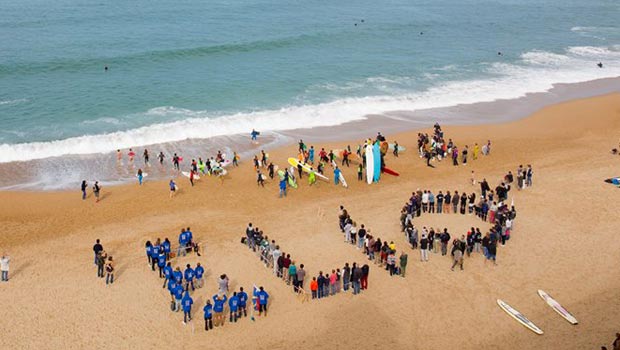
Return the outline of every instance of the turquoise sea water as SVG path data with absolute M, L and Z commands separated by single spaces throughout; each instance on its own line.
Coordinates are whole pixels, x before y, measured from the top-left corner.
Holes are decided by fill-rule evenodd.
M 513 0 L 476 1 L 470 0 L 305 1 L 281 2 L 271 0 L 207 1 L 133 1 L 3 0 L 0 9 L 0 163 L 74 154 L 103 153 L 125 148 L 182 140 L 248 132 L 252 129 L 277 130 L 337 124 L 390 110 L 409 110 L 518 97 L 528 92 L 548 90 L 553 83 L 569 83 L 620 75 L 620 3 L 615 0 L 551 0 L 547 1 Z M 604 62 L 602 70 L 595 64 Z

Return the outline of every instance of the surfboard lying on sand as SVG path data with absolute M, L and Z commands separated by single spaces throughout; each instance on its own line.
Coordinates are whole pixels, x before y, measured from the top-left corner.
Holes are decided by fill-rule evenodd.
M 294 158 L 288 158 L 288 163 L 292 166 L 296 168 L 300 163 L 302 167 L 302 171 L 309 173 L 313 171 L 315 172 L 315 176 L 320 179 L 325 181 L 329 181 L 329 179 L 325 176 L 319 173 L 317 172 L 319 171 L 314 170 L 312 166 L 306 163 L 302 162 L 301 163 L 296 159 Z
M 185 177 L 189 178 L 190 176 L 190 172 L 183 171 L 182 173 Z M 198 180 L 201 178 L 196 174 L 194 174 L 194 180 Z
M 389 174 L 395 176 L 399 176 L 399 173 L 386 167 L 385 166 L 382 170 L 384 173 Z
M 367 182 L 368 184 L 372 184 L 374 175 L 374 165 L 373 146 L 371 145 L 367 145 L 365 150 L 366 160 L 366 172 Z
M 614 177 L 616 178 L 611 178 L 603 180 L 607 183 L 609 183 L 618 186 L 620 186 L 620 177 Z
M 504 311 L 518 322 L 530 330 L 537 334 L 542 335 L 544 332 L 522 314 L 518 311 L 503 301 L 497 298 L 497 303 L 500 307 Z
M 578 324 L 577 319 L 571 314 L 554 299 L 549 295 L 545 292 L 539 289 L 538 291 L 539 296 L 556 312 L 570 323 L 574 325 Z

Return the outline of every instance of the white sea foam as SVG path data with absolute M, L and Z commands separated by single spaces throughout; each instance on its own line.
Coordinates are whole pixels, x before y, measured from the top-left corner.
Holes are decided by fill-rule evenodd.
M 617 46 L 605 47 L 582 46 L 568 48 L 562 53 L 535 51 L 524 53 L 518 63 L 495 63 L 487 66 L 487 73 L 493 78 L 442 83 L 425 91 L 408 92 L 404 94 L 342 99 L 323 104 L 291 106 L 276 110 L 253 111 L 227 115 L 217 115 L 207 111 L 197 111 L 167 106 L 150 109 L 145 114 L 178 121 L 145 126 L 135 129 L 104 134 L 83 136 L 48 142 L 38 142 L 19 144 L 0 144 L 0 162 L 21 161 L 73 154 L 107 153 L 120 148 L 136 147 L 195 138 L 205 138 L 223 135 L 246 134 L 254 128 L 263 131 L 278 131 L 299 128 L 307 128 L 336 125 L 365 118 L 370 114 L 380 114 L 388 111 L 424 109 L 521 97 L 528 93 L 548 91 L 555 83 L 574 83 L 609 77 L 620 77 L 620 51 Z M 368 80 L 368 84 L 385 84 L 393 78 L 378 77 Z M 595 63 L 600 61 L 604 62 L 605 69 L 598 68 Z M 416 78 L 397 78 L 411 81 Z
M 5 105 L 12 105 L 21 103 L 28 102 L 28 99 L 24 98 L 20 98 L 22 99 L 4 100 L 0 101 L 0 106 Z

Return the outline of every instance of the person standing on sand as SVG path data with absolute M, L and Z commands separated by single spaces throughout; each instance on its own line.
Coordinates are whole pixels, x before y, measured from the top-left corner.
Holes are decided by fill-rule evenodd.
M 139 185 L 142 185 L 143 181 L 143 172 L 141 168 L 139 168 L 137 174 L 138 182 L 139 180 Z
M 181 310 L 183 294 L 184 294 L 184 290 L 181 284 L 176 282 L 176 286 L 174 288 L 173 292 L 175 305 L 174 310 L 175 312 L 179 312 Z
M 96 242 L 93 247 L 94 255 L 94 263 L 97 264 L 97 261 L 98 253 L 103 250 L 103 246 L 100 243 L 100 239 L 96 239 Z
M 204 284 L 203 276 L 204 274 L 204 269 L 198 261 L 196 268 L 194 270 L 196 281 L 196 288 L 202 288 L 202 287 Z
M 407 262 L 408 256 L 403 250 L 399 258 L 400 264 L 400 276 L 404 278 L 405 277 Z
M 451 254 L 453 257 L 453 263 L 451 269 L 454 272 L 454 268 L 457 264 L 460 265 L 460 269 L 463 270 L 463 254 L 461 249 L 460 248 L 460 241 L 459 241 L 455 239 L 453 243 Z
M 113 284 L 114 280 L 114 275 L 115 265 L 112 256 L 109 256 L 105 267 L 106 273 L 106 285 L 111 284 Z
M 620 350 L 620 333 L 616 333 L 616 337 L 612 344 L 613 350 Z
M 243 287 L 240 287 L 240 290 L 238 294 L 237 292 L 238 301 L 239 301 L 238 305 L 239 309 L 238 317 L 240 318 L 243 313 L 243 317 L 247 317 L 247 306 L 248 296 L 246 292 L 245 294 Z
M 164 268 L 163 270 L 164 274 L 164 278 L 165 278 L 162 288 L 165 288 L 168 283 L 172 280 L 173 280 L 173 270 L 170 262 L 168 262 Z
M 424 232 L 420 241 L 420 249 L 421 259 L 419 259 L 423 262 L 427 262 L 428 260 L 428 249 L 429 241 L 426 234 Z
M 213 311 L 215 315 L 214 316 L 215 326 L 223 326 L 225 317 L 224 316 L 224 310 L 225 304 L 227 300 L 227 296 L 224 294 L 217 294 L 212 297 L 214 301 Z
M 368 288 L 369 265 L 368 264 L 364 264 L 361 268 L 359 268 L 361 272 L 360 283 L 360 287 L 363 291 L 364 290 Z
M 286 197 L 287 195 L 287 184 L 285 179 L 283 179 L 279 181 L 279 198 Z
M 205 305 L 203 309 L 204 314 L 205 326 L 205 331 L 208 331 L 209 329 L 213 329 L 213 305 L 212 305 L 210 300 L 207 300 Z
M 532 167 L 529 163 L 525 172 L 526 174 L 525 186 L 530 187 L 532 186 L 532 180 L 533 172 Z
M 228 302 L 229 308 L 229 322 L 237 322 L 238 314 L 238 306 L 239 302 L 238 297 L 236 292 L 233 292 L 233 295 L 229 298 Z
M 162 247 L 160 245 L 159 252 L 159 253 L 157 257 L 157 264 L 160 278 L 164 278 L 165 277 L 164 270 L 166 266 L 166 256 L 164 251 Z
M 86 180 L 83 180 L 81 184 L 82 198 L 82 200 L 85 200 L 87 196 L 87 192 L 88 185 Z
M 228 287 L 229 280 L 226 274 L 222 274 L 219 279 L 218 281 L 219 293 L 221 294 L 225 294 L 227 293 L 229 288 Z
M 258 291 L 257 296 L 259 307 L 259 317 L 264 311 L 264 315 L 266 318 L 267 314 L 267 310 L 269 294 L 264 290 L 263 286 L 260 286 Z
M 257 170 L 257 186 L 261 186 L 264 187 L 264 177 L 260 170 Z
M 164 153 L 160 151 L 160 152 L 157 157 L 159 160 L 160 166 L 163 166 L 163 162 L 165 158 L 165 157 Z
M 5 252 L 4 252 L 2 257 L 0 257 L 0 265 L 1 281 L 4 282 L 8 282 L 9 280 L 10 260 L 11 260 L 9 255 Z
M 189 321 L 191 321 L 191 308 L 193 303 L 193 299 L 191 297 L 189 293 L 189 291 L 186 291 L 184 296 L 182 299 L 182 306 L 184 313 L 184 319 L 183 323 L 185 324 Z
M 96 203 L 98 203 L 100 199 L 100 196 L 101 186 L 100 186 L 98 181 L 95 181 L 95 183 L 93 187 L 93 192 L 96 199 Z
M 107 258 L 107 254 L 103 248 L 97 254 L 96 260 L 97 262 L 97 276 L 100 278 L 106 277 L 104 275 L 104 271 L 105 265 Z
M 192 269 L 190 264 L 187 264 L 184 273 L 184 277 L 186 281 L 186 285 L 185 288 L 188 292 L 189 290 L 189 286 L 191 285 L 193 292 L 195 289 L 193 281 L 193 280 L 195 276 L 195 272 L 194 269 Z

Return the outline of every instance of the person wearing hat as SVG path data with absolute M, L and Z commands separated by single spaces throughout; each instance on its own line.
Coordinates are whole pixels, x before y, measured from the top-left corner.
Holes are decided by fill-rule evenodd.
M 212 297 L 214 302 L 214 306 L 213 307 L 215 326 L 224 325 L 224 313 L 225 302 L 227 301 L 227 297 L 225 294 L 221 293 L 220 294 L 216 294 Z

